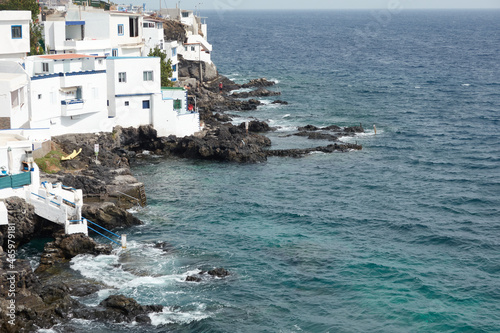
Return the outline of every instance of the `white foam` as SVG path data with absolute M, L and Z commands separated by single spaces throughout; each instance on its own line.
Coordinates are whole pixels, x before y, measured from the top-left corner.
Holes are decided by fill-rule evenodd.
M 291 116 L 290 114 L 285 114 L 285 115 L 281 117 L 283 118 L 287 118 Z
M 252 88 L 242 88 L 238 89 L 232 90 L 231 89 L 230 94 L 235 93 L 249 92 L 252 91 Z
M 159 313 L 152 313 L 148 315 L 151 319 L 151 324 L 155 326 L 170 324 L 174 323 L 183 324 L 188 324 L 195 321 L 199 321 L 210 317 L 210 315 L 205 312 L 206 306 L 205 304 L 197 304 L 197 309 L 193 311 L 182 312 L 182 310 L 178 308 L 168 307 L 164 307 L 163 311 Z
M 278 126 L 277 130 L 275 131 L 280 132 L 288 132 L 295 131 L 297 130 L 297 126 L 288 126 L 284 125 L 282 126 Z
M 417 89 L 421 89 L 421 87 L 420 86 L 416 86 L 413 88 Z
M 467 87 L 471 86 L 471 84 L 463 84 L 460 86 Z

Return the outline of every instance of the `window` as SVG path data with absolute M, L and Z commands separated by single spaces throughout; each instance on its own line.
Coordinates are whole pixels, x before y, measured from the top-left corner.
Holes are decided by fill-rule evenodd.
M 18 94 L 18 90 L 16 90 L 11 92 L 11 102 L 12 108 L 17 107 L 19 104 Z
M 112 49 L 112 55 L 113 57 L 117 57 L 118 55 L 118 49 Z
M 191 51 L 195 51 L 195 47 L 193 46 L 191 46 Z
M 130 17 L 129 20 L 129 37 L 138 37 L 139 35 L 139 21 L 138 17 Z
M 107 105 L 109 108 L 109 100 L 107 100 Z
M 149 27 L 149 23 L 145 22 L 143 22 L 143 28 L 148 28 Z
M 188 50 L 187 46 L 184 47 L 185 51 L 189 51 Z
M 177 70 L 177 65 L 173 65 L 172 68 L 173 72 L 176 72 Z
M 153 81 L 153 71 L 144 71 L 143 74 L 143 81 Z
M 118 75 L 118 82 L 122 82 L 125 83 L 126 81 L 126 72 L 119 72 Z
M 175 101 L 174 99 L 174 109 L 176 109 L 177 110 L 182 108 L 182 101 L 180 99 L 176 99 Z
M 118 24 L 118 35 L 120 36 L 124 35 L 124 25 L 122 24 Z
M 143 100 L 142 103 L 142 108 L 145 109 L 149 109 L 150 107 L 150 101 L 148 100 Z
M 177 48 L 173 48 L 172 51 L 172 57 L 175 57 L 177 54 Z
M 12 39 L 22 39 L 22 26 L 20 25 L 14 25 L 12 26 L 11 27 L 11 33 Z
M 125 106 L 129 106 L 129 101 L 125 101 L 124 104 Z
M 42 63 L 42 72 L 49 72 L 49 64 L 47 63 Z
M 42 94 L 38 94 L 38 99 L 41 100 L 42 98 Z
M 184 18 L 188 18 L 189 16 L 189 12 L 182 12 L 182 17 Z

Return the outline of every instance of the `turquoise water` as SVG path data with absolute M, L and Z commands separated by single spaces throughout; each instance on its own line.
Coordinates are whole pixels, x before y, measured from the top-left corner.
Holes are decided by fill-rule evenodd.
M 380 25 L 370 12 L 239 12 L 209 13 L 209 39 L 214 47 L 213 58 L 220 72 L 240 82 L 262 76 L 279 81 L 277 86 L 290 106 L 265 105 L 250 113 L 236 113 L 235 123 L 254 116 L 268 121 L 279 130 L 271 134 L 275 149 L 324 144 L 286 135 L 302 125 L 364 125 L 368 133 L 347 140 L 360 142 L 365 149 L 358 152 L 310 155 L 303 158 L 270 158 L 266 163 L 246 165 L 151 157 L 134 165 L 134 172 L 146 186 L 149 206 L 136 213 L 147 224 L 127 230 L 130 250 L 96 258 L 84 256 L 72 260 L 72 269 L 111 286 L 97 295 L 80 300 L 94 305 L 111 293 L 123 293 L 145 304 L 159 303 L 167 306 L 164 313 L 152 316 L 154 326 L 112 325 L 75 321 L 70 325 L 76 329 L 90 327 L 99 332 L 500 332 L 500 11 L 401 12 Z M 222 266 L 232 273 L 224 279 L 203 278 L 201 283 L 184 282 L 185 276 Z M 169 243 L 169 251 L 162 251 L 152 246 L 160 240 Z M 62 332 L 68 326 L 53 328 Z

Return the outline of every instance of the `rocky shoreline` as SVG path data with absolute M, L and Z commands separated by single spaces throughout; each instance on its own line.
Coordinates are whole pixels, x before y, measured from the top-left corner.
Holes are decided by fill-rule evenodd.
M 309 139 L 332 141 L 329 145 L 310 148 L 278 150 L 272 149 L 272 141 L 264 134 L 276 130 L 263 121 L 255 120 L 248 123 L 233 124 L 232 117 L 224 112 L 238 110 L 255 110 L 261 103 L 254 98 L 265 96 L 279 96 L 279 92 L 268 90 L 275 82 L 258 78 L 240 86 L 217 73 L 212 78 L 208 77 L 206 82 L 190 87 L 190 95 L 197 97 L 201 118 L 206 126 L 202 132 L 186 137 L 158 137 L 156 132 L 150 125 L 137 128 L 117 128 L 111 133 L 66 135 L 53 138 L 53 149 L 67 153 L 82 148 L 79 158 L 69 161 L 62 161 L 60 169 L 51 174 L 43 174 L 42 179 L 53 183 L 61 182 L 65 185 L 83 190 L 84 198 L 83 216 L 110 230 L 115 230 L 143 223 L 126 209 L 146 203 L 144 187 L 131 173 L 130 165 L 147 152 L 158 155 L 195 159 L 242 163 L 263 163 L 270 157 L 301 157 L 314 152 L 332 153 L 363 149 L 360 145 L 340 142 L 338 138 L 342 136 L 351 136 L 364 131 L 361 125 L 342 128 L 334 125 L 322 128 L 309 125 L 300 128 L 292 135 L 305 137 Z M 7 226 L 0 226 L 0 308 L 7 309 L 9 305 L 8 300 L 10 280 L 17 289 L 15 316 L 5 311 L 0 312 L 0 332 L 28 332 L 50 327 L 74 318 L 87 319 L 110 322 L 135 322 L 146 325 L 152 323 L 148 314 L 162 311 L 162 305 L 140 305 L 134 300 L 123 295 L 112 295 L 95 307 L 87 307 L 72 297 L 92 294 L 105 287 L 92 281 L 68 279 L 59 275 L 61 270 L 68 269 L 69 260 L 79 254 L 101 255 L 111 253 L 112 249 L 109 245 L 98 244 L 89 237 L 80 234 L 65 236 L 61 227 L 36 216 L 32 206 L 18 198 L 8 198 L 6 202 L 10 222 L 16 225 L 16 249 L 38 237 L 50 237 L 54 240 L 46 244 L 40 259 L 40 264 L 34 272 L 27 260 L 18 259 L 14 262 L 16 273 L 11 281 L 7 257 Z M 225 277 L 230 273 L 222 268 L 187 277 L 186 282 L 200 282 L 203 278 L 212 276 Z M 100 151 L 96 159 L 93 146 L 99 143 Z M 232 91 L 243 88 L 251 91 L 236 93 Z M 274 102 L 287 105 L 287 101 L 277 100 Z M 219 82 L 223 82 L 223 90 L 219 91 Z

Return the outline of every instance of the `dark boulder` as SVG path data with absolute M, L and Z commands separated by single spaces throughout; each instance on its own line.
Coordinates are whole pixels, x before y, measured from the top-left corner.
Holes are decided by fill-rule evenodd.
M 137 321 L 143 323 L 149 323 L 151 322 L 147 314 L 154 312 L 160 312 L 163 310 L 163 306 L 159 305 L 148 305 L 144 306 L 139 304 L 136 300 L 120 295 L 112 295 L 102 301 L 99 305 L 103 310 L 96 310 L 92 317 L 107 320 L 105 321 L 124 322 L 130 322 Z
M 313 125 L 305 125 L 307 126 L 299 127 L 298 126 L 298 130 L 301 131 L 316 131 L 321 129 Z
M 360 123 L 360 126 L 345 127 L 343 130 L 343 132 L 348 133 L 364 133 L 364 128 L 363 128 Z
M 95 284 L 89 283 L 83 283 L 79 284 L 71 284 L 69 293 L 73 296 L 81 297 L 90 295 L 102 289 L 101 287 Z
M 226 270 L 223 268 L 217 268 L 215 269 L 209 270 L 207 273 L 212 276 L 217 277 L 221 277 L 219 278 L 225 277 L 231 274 Z
M 276 84 L 276 82 L 267 80 L 266 78 L 260 78 L 258 79 L 254 79 L 245 84 L 244 84 L 240 87 L 244 88 L 261 87 L 267 87 L 272 86 Z
M 205 136 L 201 138 L 192 136 L 182 138 L 170 137 L 165 141 L 166 148 L 169 154 L 175 155 L 180 157 L 209 160 L 243 162 L 262 162 L 266 160 L 266 154 L 263 148 L 269 146 L 271 142 L 267 137 L 252 133 L 247 135 L 245 130 L 230 124 L 223 124 L 210 131 L 207 132 Z
M 280 100 L 276 100 L 271 103 L 273 104 L 277 104 L 286 105 L 290 104 L 286 101 Z
M 187 276 L 185 280 L 185 281 L 190 282 L 200 282 L 203 280 L 200 277 L 196 276 Z
M 38 219 L 34 213 L 34 207 L 23 199 L 16 197 L 10 197 L 5 200 L 5 205 L 8 211 L 8 220 L 10 225 L 15 225 L 14 239 L 16 247 L 27 243 L 36 235 Z M 5 239 L 8 234 L 8 225 L 0 226 L 0 245 L 6 252 L 7 248 L 7 243 Z
M 228 116 L 229 115 L 219 113 L 216 113 L 212 116 L 217 120 L 223 122 L 229 122 L 233 120 Z
M 89 220 L 109 230 L 113 230 L 117 228 L 121 228 L 144 224 L 140 220 L 126 210 L 121 208 L 114 204 L 110 202 L 104 202 L 106 203 L 87 205 L 88 204 L 83 205 L 82 211 L 82 215 Z
M 56 239 L 52 242 L 46 243 L 40 259 L 40 264 L 36 270 L 37 273 L 42 273 L 57 264 L 69 262 L 70 259 L 80 254 L 90 254 L 94 255 L 105 254 L 110 254 L 112 249 L 110 245 L 99 244 L 89 237 L 83 234 L 78 234 L 64 235 L 63 233 L 56 235 Z
M 163 241 L 162 242 L 158 242 L 154 244 L 154 248 L 156 248 L 162 250 L 163 252 L 170 253 L 175 251 L 175 247 L 171 244 Z
M 233 93 L 231 96 L 235 98 L 242 98 L 257 97 L 261 97 L 276 96 L 281 95 L 281 92 L 272 91 L 262 88 L 261 88 L 248 92 L 242 92 L 236 93 L 238 92 Z
M 337 131 L 341 131 L 341 127 L 340 127 L 336 125 L 332 125 L 325 127 L 321 128 L 322 130 Z
M 318 132 L 311 132 L 304 131 L 297 133 L 296 133 L 292 135 L 299 136 L 305 136 L 309 139 L 318 140 L 338 141 L 338 137 L 330 134 Z
M 334 152 L 345 152 L 351 150 L 362 150 L 362 145 L 344 143 L 340 144 L 337 143 L 329 145 L 311 148 L 299 149 L 267 150 L 268 156 L 287 157 L 302 157 L 313 152 L 333 153 Z
M 276 129 L 271 128 L 266 122 L 255 120 L 253 120 L 249 122 L 248 127 L 249 132 L 259 133 L 272 131 Z M 246 123 L 241 123 L 238 127 L 241 129 L 245 130 Z

